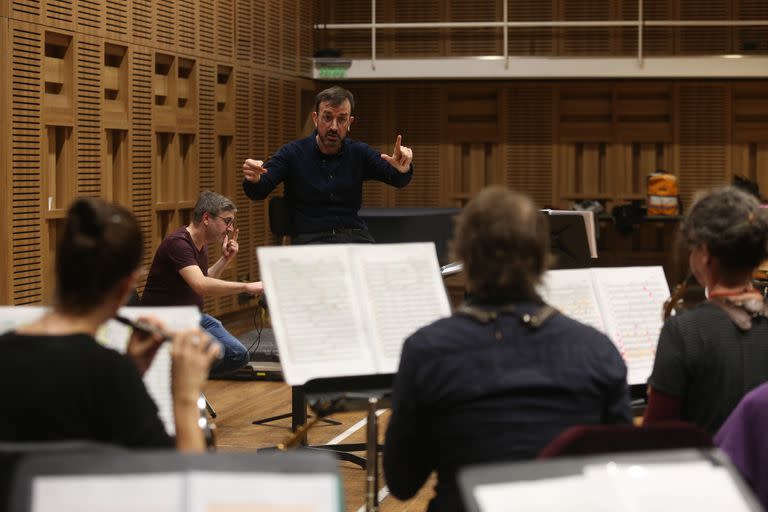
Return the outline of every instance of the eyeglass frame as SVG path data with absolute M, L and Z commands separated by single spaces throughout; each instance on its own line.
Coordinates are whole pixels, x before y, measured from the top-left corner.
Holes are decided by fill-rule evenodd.
M 234 226 L 235 221 L 235 217 L 234 216 L 230 218 L 226 217 L 223 217 L 219 215 L 208 212 L 208 215 L 213 217 L 218 218 L 224 221 L 226 227 L 229 228 L 230 226 Z

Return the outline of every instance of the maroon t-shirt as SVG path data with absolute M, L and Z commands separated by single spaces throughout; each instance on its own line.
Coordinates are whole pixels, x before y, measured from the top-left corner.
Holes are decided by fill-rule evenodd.
M 193 265 L 199 266 L 203 274 L 207 276 L 208 268 L 207 246 L 203 246 L 202 250 L 198 251 L 186 227 L 180 227 L 164 239 L 156 251 L 148 276 L 141 302 L 143 306 L 166 306 L 197 305 L 202 312 L 204 303 L 203 297 L 199 295 L 188 285 L 179 272 L 183 268 Z

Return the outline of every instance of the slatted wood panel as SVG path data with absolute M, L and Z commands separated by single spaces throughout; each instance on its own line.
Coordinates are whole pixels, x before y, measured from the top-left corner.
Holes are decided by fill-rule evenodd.
M 454 56 L 499 55 L 503 53 L 502 30 L 494 28 L 490 29 L 449 29 L 448 54 Z M 503 13 L 502 0 L 490 0 L 482 2 L 468 2 L 464 0 L 448 0 L 448 21 L 462 22 L 475 21 L 497 21 L 503 19 Z
M 349 133 L 349 137 L 367 143 L 377 151 L 391 153 L 396 135 L 393 131 L 388 131 L 386 127 L 390 124 L 389 115 L 389 110 L 388 88 L 381 84 L 372 85 L 364 84 L 356 84 L 351 90 L 355 97 L 354 122 Z M 374 181 L 367 181 L 363 187 L 363 207 L 389 207 L 390 187 L 382 183 Z M 408 133 L 403 133 L 403 144 L 409 147 L 412 142 Z
M 612 42 L 611 33 L 612 29 L 592 27 L 588 28 L 569 28 L 561 29 L 559 33 L 562 38 L 560 45 L 560 55 L 606 55 L 611 53 Z M 565 21 L 602 21 L 615 19 L 614 9 L 611 0 L 560 0 L 558 8 L 559 18 Z
M 176 18 L 175 22 L 177 26 L 179 52 L 192 53 L 197 51 L 198 47 L 197 41 L 198 37 L 198 19 L 199 5 L 198 0 L 186 0 L 177 2 L 176 9 Z
M 679 29 L 679 53 L 684 55 L 701 54 L 724 54 L 731 53 L 730 32 L 726 27 L 691 27 Z M 679 0 L 679 13 L 680 19 L 689 20 L 721 20 L 732 19 L 730 3 L 724 0 Z
M 225 59 L 230 59 L 234 56 L 235 38 L 235 22 L 234 18 L 235 8 L 235 0 L 217 0 L 216 19 L 216 53 L 218 57 Z M 259 36 L 252 33 L 254 27 L 252 25 L 247 32 L 250 37 L 257 38 Z
M 299 45 L 298 49 L 300 57 L 298 64 L 298 72 L 305 75 L 310 73 L 312 66 L 311 62 L 308 58 L 313 56 L 315 48 L 314 41 L 314 30 L 313 26 L 316 19 L 316 5 L 314 1 L 299 1 L 299 16 L 298 31 Z
M 153 20 L 152 0 L 132 0 L 131 19 L 131 31 L 132 37 L 139 42 L 143 42 L 151 40 L 152 36 L 152 18 Z
M 183 0 L 154 0 L 152 3 L 152 16 L 153 42 L 171 47 L 177 43 L 176 11 L 178 8 L 178 3 Z
M 725 184 L 727 180 L 727 145 L 729 137 L 728 108 L 728 91 L 724 85 L 684 84 L 678 87 L 679 103 L 679 161 L 680 191 L 684 204 L 690 205 L 694 192 L 700 189 Z
M 732 92 L 733 114 L 732 118 L 733 128 L 733 140 L 740 142 L 759 142 L 768 141 L 768 87 L 762 83 L 744 83 L 732 85 Z
M 102 157 L 101 101 L 102 97 L 101 72 L 104 52 L 102 40 L 95 37 L 80 36 L 77 41 L 77 48 L 75 68 L 77 89 L 75 114 L 77 126 L 76 165 L 77 195 L 98 197 L 103 194 Z
M 130 36 L 130 6 L 134 3 L 127 0 L 106 0 L 106 31 L 109 36 L 124 39 Z
M 282 25 L 280 32 L 280 69 L 287 73 L 292 74 L 298 73 L 299 65 L 299 8 L 298 4 L 299 0 L 283 0 L 280 2 L 281 10 L 280 16 Z
M 104 27 L 102 23 L 104 16 L 104 2 L 97 0 L 77 0 L 76 26 L 78 31 L 89 33 L 93 35 L 100 34 Z M 107 30 L 115 28 L 115 21 L 122 20 L 124 24 L 127 20 L 127 6 L 124 0 L 121 5 L 111 0 L 106 2 L 107 19 L 106 24 Z M 115 11 L 115 8 L 120 9 L 121 6 L 123 11 L 122 16 Z M 124 30 L 118 33 L 124 36 L 127 32 L 127 25 Z M 116 23 L 119 25 L 120 21 Z
M 260 77 L 254 76 L 244 69 L 237 69 L 235 73 L 235 136 L 234 140 L 235 166 L 235 199 L 238 205 L 239 229 L 239 239 L 241 255 L 236 260 L 237 274 L 251 280 L 256 279 L 255 250 L 259 242 L 265 242 L 256 234 L 262 235 L 264 230 L 264 215 L 256 215 L 256 211 L 263 212 L 263 201 L 255 202 L 246 197 L 241 187 L 242 177 L 241 165 L 246 158 L 265 159 L 265 130 L 263 105 L 255 103 L 257 99 L 264 96 L 264 80 Z
M 612 140 L 614 135 L 613 116 L 613 86 L 609 84 L 602 85 L 596 84 L 581 84 L 575 83 L 560 85 L 559 90 L 557 107 L 559 139 L 563 141 L 596 141 L 603 142 Z
M 661 55 L 670 55 L 674 52 L 676 36 L 675 29 L 660 27 L 643 27 L 643 54 L 648 56 Z M 645 20 L 652 20 L 656 21 L 663 20 L 677 19 L 675 3 L 667 0 L 643 0 L 643 16 Z M 623 28 L 618 31 L 621 35 L 620 48 L 620 54 L 637 56 L 637 28 Z M 620 20 L 633 21 L 638 20 L 638 0 L 620 0 Z
M 12 18 L 17 19 L 37 21 L 42 11 L 42 0 L 10 0 L 11 4 L 10 14 Z
M 266 26 L 275 30 L 277 37 L 265 37 L 266 41 L 266 53 L 264 62 L 258 60 L 257 64 L 266 65 L 269 69 L 274 70 L 280 69 L 281 57 L 281 53 L 280 48 L 281 40 L 279 36 L 281 30 L 285 28 L 284 24 L 281 19 L 281 13 L 280 2 L 273 0 L 266 1 Z
M 410 206 L 427 207 L 441 206 L 441 184 L 440 147 L 441 136 L 440 89 L 436 87 L 426 87 L 397 85 L 392 88 L 393 98 L 396 98 L 392 111 L 394 132 L 403 134 L 404 139 L 414 152 L 414 177 L 408 186 L 395 192 L 394 205 L 402 207 Z
M 259 50 L 257 58 L 264 58 L 266 51 L 266 38 L 262 37 L 256 37 L 250 28 L 253 26 L 254 12 L 253 0 L 237 0 L 234 2 L 235 12 L 235 45 L 234 47 L 236 59 L 246 65 L 250 65 L 252 60 L 255 56 L 257 47 Z M 264 9 L 263 3 L 259 3 L 259 9 Z
M 9 28 L 11 47 L 10 65 L 11 69 L 11 142 L 12 186 L 13 192 L 11 209 L 12 227 L 11 245 L 12 283 L 12 300 L 14 305 L 39 303 L 42 299 L 43 285 L 41 243 L 42 208 L 41 187 L 41 87 L 41 58 L 43 54 L 43 39 L 38 28 L 28 24 L 12 22 Z
M 12 218 L 11 206 L 13 197 L 12 176 L 9 163 L 12 151 L 10 127 L 8 122 L 0 122 L 0 183 L 6 184 L 0 191 L 0 214 L 7 218 Z M 11 76 L 9 58 L 3 57 L 0 61 L 0 77 L 6 77 L 6 79 L 0 80 L 0 120 L 10 119 L 10 101 L 11 95 L 7 78 Z M 4 241 L 0 250 L 0 267 L 7 277 L 11 275 L 11 260 L 10 253 L 11 223 L 0 223 L 0 241 Z M 0 7 L 0 41 L 7 46 L 10 40 L 8 30 L 7 3 L 2 3 Z M 11 278 L 0 279 L 0 304 L 10 304 L 12 287 Z
M 135 48 L 131 53 L 130 86 L 131 90 L 130 101 L 131 131 L 130 135 L 132 199 L 132 211 L 136 216 L 144 238 L 144 265 L 149 269 L 154 252 L 152 233 L 153 220 L 152 213 L 152 175 L 153 143 L 151 126 L 152 122 L 152 91 L 153 51 Z
M 732 146 L 731 170 L 733 175 L 739 175 L 747 178 L 758 184 L 762 197 L 766 196 L 766 190 L 768 190 L 768 142 L 758 142 L 756 143 L 737 143 Z
M 553 197 L 553 109 L 555 92 L 551 86 L 524 85 L 508 87 L 505 91 L 505 100 L 506 110 L 503 114 L 504 131 L 506 135 L 505 146 L 505 163 L 506 185 L 515 190 L 529 194 L 538 205 L 545 206 L 552 205 Z
M 74 4 L 73 0 L 46 0 L 44 4 L 45 6 L 45 17 L 44 21 L 46 25 L 64 28 L 71 29 L 74 21 Z
M 674 88 L 670 82 L 654 82 L 650 83 L 619 84 L 615 89 L 614 96 L 614 115 L 616 140 L 634 142 L 642 141 L 647 142 L 671 141 L 673 137 L 673 100 Z
M 440 41 L 440 29 L 410 29 L 395 31 L 392 37 L 394 46 L 393 55 L 400 58 L 407 57 L 419 57 L 441 55 L 445 55 L 445 50 Z M 392 0 L 393 8 L 393 22 L 435 22 L 442 21 L 444 15 L 440 0 L 422 0 L 418 2 L 407 0 Z
M 198 37 L 199 49 L 201 54 L 209 57 L 213 56 L 216 50 L 215 30 L 216 10 L 216 2 L 213 0 L 198 0 L 199 10 L 199 14 L 196 29 Z
M 768 27 L 745 27 L 736 29 L 736 34 L 734 46 L 734 52 L 749 54 L 764 54 L 768 53 Z M 736 0 L 736 5 L 735 10 L 737 19 L 743 20 L 768 19 L 768 2 L 761 0 Z
M 523 29 L 515 28 L 509 30 L 508 37 L 509 54 L 514 55 L 552 55 L 554 50 L 554 31 L 550 29 Z M 510 21 L 532 21 L 553 20 L 556 7 L 555 0 L 544 0 L 536 2 L 508 2 L 508 17 Z
M 319 48 L 335 48 L 342 49 L 343 56 L 357 58 L 371 58 L 371 43 L 370 30 L 338 30 L 336 31 L 324 31 L 321 35 Z M 371 19 L 371 2 L 357 0 L 338 0 L 334 2 L 321 2 L 318 18 L 319 23 L 369 23 Z M 378 56 L 393 55 L 393 31 L 384 30 L 377 32 L 377 52 Z M 384 2 L 377 2 L 377 21 L 392 21 L 392 17 L 386 15 Z

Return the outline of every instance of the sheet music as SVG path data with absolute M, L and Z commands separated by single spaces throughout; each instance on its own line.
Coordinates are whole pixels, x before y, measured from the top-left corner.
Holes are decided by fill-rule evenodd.
M 669 296 L 669 290 L 662 266 L 644 267 L 620 267 L 565 270 L 551 270 L 545 274 L 540 291 L 543 299 L 570 317 L 592 326 L 603 332 L 614 342 L 626 363 L 628 371 L 628 384 L 645 384 L 652 370 L 659 333 L 663 324 L 662 311 L 664 302 Z
M 261 272 L 286 382 L 293 385 L 303 384 L 311 378 L 361 375 L 395 372 L 401 348 L 406 337 L 417 329 L 450 312 L 441 278 L 433 244 L 429 243 L 364 245 L 344 244 L 315 246 L 264 247 L 257 250 Z
M 299 386 L 312 378 L 376 373 L 373 357 L 367 345 L 353 280 L 348 245 L 316 245 L 310 246 L 261 247 L 256 250 L 269 307 L 271 320 L 286 383 Z
M 0 306 L 0 335 L 13 330 L 20 326 L 31 322 L 43 315 L 47 308 L 42 306 Z
M 339 481 L 336 475 L 317 473 L 265 473 L 192 471 L 189 475 L 187 482 L 187 512 L 337 512 L 343 508 L 340 493 Z
M 143 376 L 145 387 L 157 406 L 160 417 L 169 435 L 175 435 L 175 426 L 171 385 L 171 368 L 172 364 L 169 343 L 164 343 L 159 349 L 150 366 Z M 166 329 L 170 331 L 185 330 L 200 326 L 201 314 L 196 306 L 175 306 L 171 307 L 124 307 L 119 310 L 118 314 L 135 321 L 140 317 L 155 317 L 164 323 Z M 125 354 L 129 337 L 131 333 L 131 328 L 114 320 L 110 319 L 100 330 L 97 337 L 104 345 Z
M 607 333 L 617 347 L 627 363 L 629 384 L 645 384 L 652 370 L 659 334 L 663 324 L 662 313 L 664 301 L 670 296 L 669 289 L 662 266 L 648 267 L 597 268 L 592 269 L 598 299 L 606 324 Z
M 537 512 L 559 511 L 638 512 L 649 510 L 656 512 L 679 512 L 680 510 L 746 512 L 750 510 L 744 498 L 725 467 L 713 466 L 710 462 L 696 461 L 629 465 L 612 463 L 586 466 L 581 473 L 558 477 L 479 485 L 472 491 L 482 512 L 506 512 L 514 502 L 515 509 Z
M 31 512 L 136 512 L 183 512 L 184 475 L 180 474 L 153 473 L 149 474 L 84 475 L 74 476 L 46 476 L 34 478 L 32 485 Z
M 546 272 L 543 277 L 539 292 L 545 302 L 555 307 L 564 314 L 581 322 L 591 326 L 602 332 L 607 333 L 593 285 L 592 277 L 588 269 L 576 269 L 574 270 L 554 270 Z
M 358 274 L 363 277 L 358 281 L 361 285 L 361 303 L 371 321 L 366 323 L 369 327 L 369 335 L 379 363 L 379 373 L 395 373 L 399 364 L 401 349 L 406 338 L 418 329 L 450 314 L 450 307 L 441 276 L 436 270 L 439 266 L 433 243 L 405 243 L 362 246 L 356 248 L 356 263 Z

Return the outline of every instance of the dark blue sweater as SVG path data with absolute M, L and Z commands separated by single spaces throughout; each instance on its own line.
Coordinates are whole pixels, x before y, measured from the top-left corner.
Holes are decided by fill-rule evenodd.
M 294 227 L 296 234 L 325 232 L 341 228 L 366 228 L 365 223 L 357 216 L 362 202 L 362 181 L 376 180 L 401 188 L 409 183 L 413 174 L 412 168 L 406 173 L 400 173 L 367 144 L 349 139 L 344 140 L 340 152 L 334 155 L 325 155 L 319 150 L 314 133 L 310 136 L 285 144 L 264 165 L 267 171 L 256 184 L 243 180 L 243 189 L 248 197 L 255 200 L 264 199 L 280 182 L 285 182 L 285 194 L 294 213 Z

